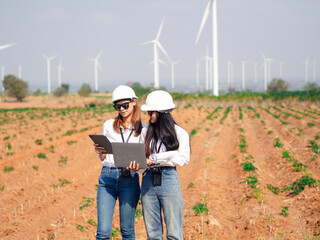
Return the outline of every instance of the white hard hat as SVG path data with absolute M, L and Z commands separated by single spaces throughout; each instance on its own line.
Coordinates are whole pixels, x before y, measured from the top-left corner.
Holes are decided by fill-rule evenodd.
M 157 90 L 152 92 L 147 96 L 146 101 L 146 103 L 141 106 L 141 110 L 144 111 L 159 111 L 172 110 L 175 106 L 175 105 L 171 96 L 168 92 L 161 90 Z
M 130 87 L 125 85 L 121 85 L 114 89 L 114 90 L 112 94 L 112 101 L 113 103 L 120 100 L 127 99 L 136 99 L 138 98 L 135 94 L 134 90 Z

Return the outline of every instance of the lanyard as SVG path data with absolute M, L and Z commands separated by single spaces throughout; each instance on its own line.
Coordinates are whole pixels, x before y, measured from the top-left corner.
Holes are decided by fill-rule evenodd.
M 122 129 L 123 128 L 119 127 L 122 139 L 123 143 L 128 143 L 129 140 L 134 130 L 133 127 L 126 141 L 124 140 L 123 131 L 122 133 Z
M 163 140 L 162 138 L 159 146 L 156 152 L 157 153 L 159 153 L 161 147 L 163 142 Z

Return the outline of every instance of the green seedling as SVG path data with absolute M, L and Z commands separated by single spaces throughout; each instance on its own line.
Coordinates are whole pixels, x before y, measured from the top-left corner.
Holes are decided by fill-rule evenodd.
M 258 183 L 258 180 L 256 176 L 248 176 L 247 179 L 247 183 L 251 188 L 255 188 L 257 183 Z
M 292 193 L 296 195 L 297 195 L 302 192 L 305 188 L 307 186 L 311 187 L 315 187 L 319 186 L 319 180 L 313 179 L 311 174 L 305 174 L 307 175 L 303 176 L 299 179 L 294 182 L 290 185 L 288 186 L 284 186 L 282 191 L 288 191 L 292 190 Z
M 37 145 L 42 145 L 42 140 L 40 139 L 36 139 L 35 142 Z
M 288 212 L 288 207 L 287 206 L 283 206 L 282 209 L 281 213 L 279 214 L 285 217 L 289 216 L 288 215 L 287 210 Z
M 58 179 L 60 183 L 61 186 L 64 186 L 66 184 L 71 184 L 71 182 L 65 179 Z
M 36 165 L 32 166 L 33 169 L 37 171 L 38 171 L 39 167 L 40 166 L 34 166 Z
M 294 160 L 293 164 L 293 168 L 294 166 L 297 172 L 306 171 L 306 169 L 309 167 L 296 160 Z
M 277 195 L 280 193 L 280 189 L 277 187 L 275 187 L 270 184 L 268 184 L 267 187 L 270 191 Z
M 89 228 L 86 227 L 81 225 L 77 225 L 77 227 L 76 228 L 82 232 L 83 232 L 87 229 Z
M 118 237 L 120 232 L 119 228 L 114 228 L 116 229 L 112 229 L 111 232 L 111 236 L 114 237 Z
M 4 191 L 5 187 L 6 186 L 0 186 L 0 191 Z
M 251 162 L 246 161 L 245 163 L 241 163 L 242 166 L 244 171 L 249 172 L 251 171 L 254 172 L 256 168 L 254 166 Z
M 79 210 L 81 210 L 92 205 L 94 200 L 94 198 L 89 198 L 83 197 L 83 203 L 79 208 Z
M 48 157 L 43 153 L 39 153 L 38 155 L 37 153 L 37 156 L 39 159 L 44 158 L 44 159 Z
M 62 164 L 66 165 L 68 160 L 68 157 L 64 157 L 62 155 L 59 161 L 59 164 Z
M 275 140 L 274 147 L 281 148 L 283 147 L 283 144 L 281 143 L 279 138 L 275 138 Z
M 199 195 L 202 196 L 202 203 L 197 203 L 195 206 L 194 205 L 192 209 L 194 210 L 196 215 L 198 215 L 204 213 L 207 215 L 208 215 L 208 210 L 206 200 L 206 196 L 204 195 L 205 196 Z
M 89 219 L 88 222 L 89 224 L 96 227 L 97 225 L 97 224 L 93 219 Z
M 193 182 L 190 182 L 187 188 L 195 188 L 195 187 Z
M 311 122 L 307 123 L 307 126 L 312 127 L 316 126 L 315 125 L 314 123 L 309 123 Z
M 11 167 L 4 166 L 4 169 L 3 170 L 5 173 L 10 172 L 14 170 L 14 167 L 10 166 Z
M 67 141 L 67 144 L 70 145 L 74 144 L 78 141 Z

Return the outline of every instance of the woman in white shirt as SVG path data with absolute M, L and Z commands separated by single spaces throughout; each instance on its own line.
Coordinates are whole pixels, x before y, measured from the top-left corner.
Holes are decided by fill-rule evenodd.
M 185 130 L 176 124 L 170 113 L 175 106 L 169 93 L 161 90 L 157 90 L 148 95 L 145 104 L 141 106 L 141 111 L 148 111 L 150 119 L 148 128 L 142 130 L 141 136 L 145 144 L 146 155 L 149 168 L 144 172 L 141 187 L 141 196 L 143 215 L 147 233 L 149 239 L 162 239 L 163 232 L 162 215 L 162 211 L 166 226 L 167 240 L 176 239 L 183 240 L 183 225 L 182 221 L 183 201 L 182 195 L 179 183 L 179 177 L 175 166 L 183 166 L 188 164 L 190 155 L 189 135 Z
M 114 162 L 113 155 L 107 153 L 105 148 L 99 146 L 94 144 L 95 150 L 101 160 L 103 165 L 99 179 L 99 184 L 97 192 L 97 202 L 98 224 L 97 228 L 96 239 L 109 239 L 112 231 L 112 222 L 114 209 L 117 198 L 119 198 L 119 202 L 120 228 L 123 239 L 135 239 L 135 230 L 134 226 L 135 220 L 135 212 L 140 195 L 139 174 L 124 168 L 119 168 L 115 167 Z M 140 139 L 140 133 L 145 125 L 141 121 L 140 111 L 136 100 L 137 98 L 132 88 L 122 85 L 116 88 L 112 94 L 112 100 L 115 110 L 119 113 L 116 118 L 107 120 L 103 125 L 102 134 L 106 136 L 111 142 L 123 142 L 138 143 Z

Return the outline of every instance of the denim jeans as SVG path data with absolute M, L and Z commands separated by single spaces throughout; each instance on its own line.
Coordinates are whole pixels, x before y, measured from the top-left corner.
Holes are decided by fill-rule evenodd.
M 118 196 L 119 198 L 119 205 L 120 227 L 122 239 L 135 239 L 135 230 L 134 226 L 135 222 L 135 212 L 140 196 L 139 175 L 131 171 L 130 177 L 123 177 L 121 169 L 104 166 L 101 171 L 101 174 L 99 178 L 99 184 L 97 192 L 97 202 L 98 224 L 96 236 L 96 240 L 110 239 L 114 209 Z
M 153 186 L 152 181 L 152 177 L 153 173 L 150 171 L 146 172 L 142 179 L 141 194 L 141 198 L 144 221 L 148 237 L 148 239 L 157 240 L 162 239 L 163 234 L 162 211 L 163 211 L 164 220 L 166 225 L 167 239 L 183 240 L 183 224 L 182 220 L 183 202 L 182 195 L 179 183 L 179 177 L 175 168 L 165 167 L 161 167 L 162 175 L 162 182 L 161 186 Z

